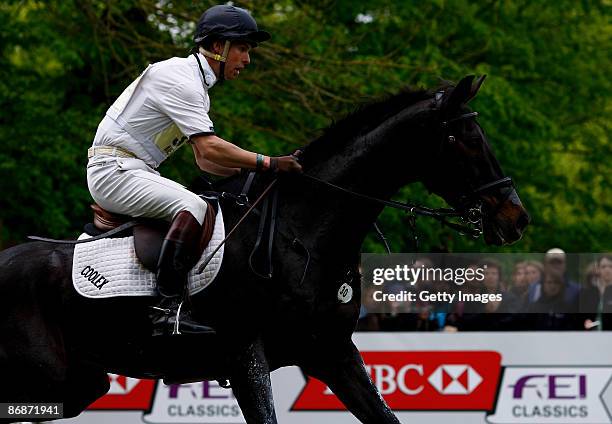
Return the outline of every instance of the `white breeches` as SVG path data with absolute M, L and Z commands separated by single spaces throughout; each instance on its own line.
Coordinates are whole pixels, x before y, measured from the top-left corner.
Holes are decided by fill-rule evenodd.
M 178 212 L 188 210 L 202 225 L 207 207 L 206 202 L 183 186 L 162 176 L 152 168 L 146 165 L 142 160 L 134 158 L 122 158 L 106 156 L 96 156 L 89 160 L 87 168 L 87 181 L 89 190 L 96 203 L 110 212 L 136 217 L 156 218 L 171 221 Z

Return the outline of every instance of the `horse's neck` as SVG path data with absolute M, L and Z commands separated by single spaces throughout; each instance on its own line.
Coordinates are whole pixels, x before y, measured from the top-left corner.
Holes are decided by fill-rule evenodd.
M 420 179 L 415 167 L 409 164 L 416 162 L 416 157 L 424 157 L 424 148 L 419 142 L 410 147 L 414 157 L 406 157 L 403 169 L 392 170 L 387 169 L 386 156 L 374 140 L 382 141 L 395 128 L 380 128 L 349 143 L 335 153 L 319 163 L 309 172 L 321 180 L 336 184 L 352 191 L 385 200 L 390 199 L 403 185 Z M 315 243 L 325 253 L 337 254 L 346 251 L 349 258 L 359 252 L 361 245 L 383 208 L 382 204 L 366 200 L 350 194 L 340 192 L 328 186 L 318 183 L 311 186 L 308 207 L 312 215 L 320 219 L 314 221 L 313 231 L 319 236 Z

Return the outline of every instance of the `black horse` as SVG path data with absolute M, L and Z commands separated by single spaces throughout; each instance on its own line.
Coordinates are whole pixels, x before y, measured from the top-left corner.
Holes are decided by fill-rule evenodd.
M 258 218 L 251 215 L 227 242 L 224 262 L 215 283 L 191 299 L 195 317 L 217 328 L 217 335 L 150 337 L 151 326 L 147 316 L 152 297 L 93 300 L 79 296 L 71 286 L 72 246 L 31 241 L 0 253 L 0 376 L 0 402 L 63 402 L 65 416 L 76 416 L 109 389 L 107 371 L 139 378 L 161 378 L 173 382 L 228 379 L 248 423 L 276 423 L 269 371 L 288 365 L 298 365 L 305 373 L 324 381 L 361 422 L 375 424 L 399 422 L 376 390 L 351 339 L 360 308 L 360 282 L 356 270 L 363 241 L 384 206 L 303 176 L 284 176 L 278 180 L 278 224 L 272 252 L 273 278 L 265 279 L 253 274 L 248 264 L 249 253 L 255 243 Z M 470 76 L 440 92 L 409 91 L 363 108 L 336 124 L 303 149 L 302 160 L 305 174 L 363 195 L 389 200 L 406 183 L 419 181 L 463 214 L 481 203 L 485 241 L 491 245 L 518 241 L 529 219 L 515 191 L 505 177 L 467 103 L 475 95 L 483 81 Z M 229 199 L 222 202 L 227 227 L 233 226 L 245 211 Z M 218 190 L 237 193 L 243 187 L 245 176 L 236 176 L 220 182 Z M 347 281 L 356 293 L 349 303 L 337 302 L 338 288 Z M 251 199 L 263 191 L 273 176 L 260 175 L 252 186 Z

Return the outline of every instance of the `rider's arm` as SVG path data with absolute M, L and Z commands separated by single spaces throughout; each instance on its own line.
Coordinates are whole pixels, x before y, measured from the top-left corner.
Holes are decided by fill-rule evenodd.
M 247 168 L 256 169 L 256 153 L 245 150 L 215 135 L 201 135 L 190 138 L 196 154 L 196 162 L 199 158 L 203 158 L 218 165 L 229 168 Z
M 213 134 L 206 135 L 202 134 L 191 137 L 190 141 L 193 145 L 196 156 L 196 161 L 200 164 L 197 158 L 203 158 L 220 166 L 227 168 L 236 168 L 257 169 L 257 154 L 243 149 Z M 278 171 L 287 172 L 302 172 L 302 168 L 295 156 L 283 156 L 271 158 L 268 156 L 259 156 L 263 159 L 261 163 L 261 170 L 273 169 Z
M 221 176 L 230 176 L 240 172 L 240 169 L 238 168 L 227 167 L 219 165 L 207 159 L 201 154 L 199 154 L 195 145 L 196 144 L 192 145 L 194 152 L 197 164 L 200 169 L 211 174 Z

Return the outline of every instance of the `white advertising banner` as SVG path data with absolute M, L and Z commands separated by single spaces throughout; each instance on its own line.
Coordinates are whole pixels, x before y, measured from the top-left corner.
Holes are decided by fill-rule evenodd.
M 402 423 L 532 423 L 599 424 L 612 422 L 612 334 L 604 332 L 575 333 L 571 332 L 546 333 L 355 333 L 354 340 L 375 383 Z M 231 390 L 223 389 L 215 381 L 167 386 L 158 381 L 133 379 L 110 374 L 111 391 L 78 417 L 60 421 L 67 424 L 88 423 L 180 423 L 239 424 L 245 422 Z M 328 388 L 320 381 L 306 378 L 296 366 L 274 371 L 272 379 L 278 422 L 285 424 L 346 424 L 358 422 L 343 406 Z

